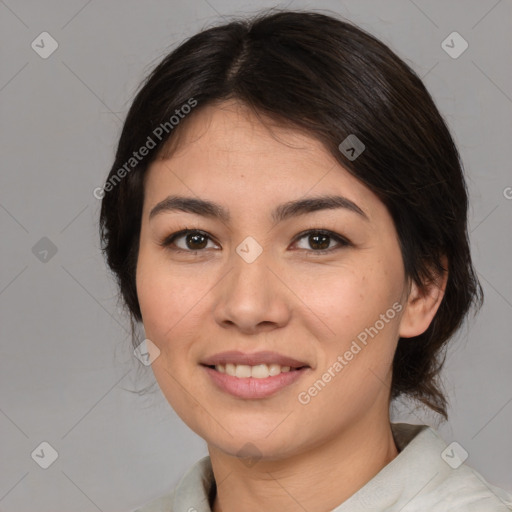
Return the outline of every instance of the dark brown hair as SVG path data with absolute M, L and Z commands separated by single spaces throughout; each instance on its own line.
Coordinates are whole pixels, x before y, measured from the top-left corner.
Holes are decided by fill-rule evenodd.
M 438 379 L 446 354 L 446 342 L 461 325 L 472 304 L 481 306 L 483 293 L 472 265 L 467 232 L 468 197 L 460 157 L 447 127 L 428 92 L 415 72 L 383 43 L 354 25 L 320 13 L 272 10 L 248 19 L 236 19 L 226 24 L 205 30 L 188 39 L 163 59 L 142 84 L 127 115 L 102 200 L 100 218 L 100 237 L 108 265 L 116 278 L 132 324 L 142 321 L 136 290 L 135 279 L 143 200 L 143 180 L 146 170 L 186 121 L 176 125 L 169 120 L 193 100 L 197 105 L 188 116 L 196 115 L 205 105 L 233 98 L 240 100 L 258 112 L 278 121 L 305 131 L 320 141 L 343 166 L 377 195 L 388 208 L 397 229 L 406 275 L 421 286 L 443 272 L 442 255 L 447 257 L 449 272 L 444 298 L 429 328 L 417 337 L 399 340 L 393 363 L 391 399 L 406 395 L 418 400 L 446 418 L 447 402 Z M 350 133 L 365 143 L 365 152 L 351 161 L 338 147 Z M 137 161 L 129 160 L 139 148 L 152 145 L 149 154 Z

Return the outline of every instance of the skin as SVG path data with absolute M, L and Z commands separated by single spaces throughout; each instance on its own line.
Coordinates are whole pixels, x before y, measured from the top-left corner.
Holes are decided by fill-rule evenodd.
M 185 120 L 171 153 L 152 163 L 146 176 L 136 283 L 146 336 L 161 350 L 151 367 L 166 399 L 187 425 L 207 442 L 217 487 L 213 511 L 296 511 L 302 507 L 310 512 L 326 512 L 346 500 L 398 455 L 390 427 L 389 408 L 392 362 L 398 338 L 416 336 L 427 329 L 442 299 L 446 277 L 422 290 L 406 278 L 395 227 L 386 207 L 369 189 L 347 172 L 317 140 L 294 129 L 260 119 L 242 104 L 232 101 L 203 108 Z M 268 398 L 249 400 L 239 399 L 217 389 L 199 361 L 224 350 L 258 351 L 270 350 L 299 359 L 311 367 L 299 380 Z M 297 399 L 346 351 L 358 334 L 374 324 L 396 302 L 403 307 L 307 405 Z M 369 219 L 343 208 L 320 210 L 273 224 L 268 212 L 285 201 L 336 193 L 350 199 L 362 209 Z M 230 222 L 182 211 L 163 212 L 149 220 L 150 210 L 170 194 L 212 200 L 230 211 Z M 309 229 L 326 229 L 350 240 L 350 245 L 342 246 L 333 238 L 326 240 L 331 253 L 319 255 L 307 235 L 297 240 L 297 235 Z M 194 252 L 184 236 L 167 249 L 158 243 L 184 227 L 207 232 L 206 247 Z M 234 250 L 248 235 L 254 238 L 264 250 L 254 262 L 248 263 Z M 236 455 L 245 446 L 245 453 L 256 457 L 248 462 Z

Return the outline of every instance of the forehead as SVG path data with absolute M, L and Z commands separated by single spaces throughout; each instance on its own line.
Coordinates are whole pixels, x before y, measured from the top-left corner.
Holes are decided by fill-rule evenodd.
M 381 201 L 368 188 L 345 169 L 340 164 L 319 140 L 291 125 L 276 122 L 255 112 L 245 105 L 236 101 L 203 107 L 190 116 L 173 136 L 158 159 L 154 161 L 148 170 L 145 181 L 145 196 L 148 208 L 171 192 L 179 192 L 219 201 L 219 196 L 230 201 L 244 199 L 247 206 L 258 202 L 262 206 L 306 196 L 340 193 L 357 203 L 371 215 Z
M 332 159 L 321 143 L 305 131 L 301 131 L 294 125 L 284 120 L 280 122 L 253 109 L 238 100 L 233 99 L 208 105 L 193 112 L 189 117 L 185 119 L 165 145 L 159 157 L 165 159 L 179 159 L 185 152 L 190 153 L 196 148 L 198 152 L 206 150 L 210 153 L 245 154 L 257 154 L 263 157 L 270 153 L 283 155 L 283 159 L 295 157 L 298 151 L 302 156 L 310 154 L 317 158 L 321 156 Z

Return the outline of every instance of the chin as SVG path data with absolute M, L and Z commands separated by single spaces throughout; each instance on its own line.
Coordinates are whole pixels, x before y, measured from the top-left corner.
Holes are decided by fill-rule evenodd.
M 196 431 L 207 443 L 210 446 L 228 455 L 241 458 L 247 457 L 254 458 L 263 458 L 267 460 L 272 460 L 284 458 L 296 453 L 298 449 L 297 442 L 300 441 L 296 436 L 284 430 L 278 433 L 279 427 L 275 431 L 276 423 L 273 428 L 255 429 L 248 429 L 243 425 L 228 425 L 227 423 L 226 428 L 227 432 L 220 428 L 214 433 L 210 427 L 207 432 Z

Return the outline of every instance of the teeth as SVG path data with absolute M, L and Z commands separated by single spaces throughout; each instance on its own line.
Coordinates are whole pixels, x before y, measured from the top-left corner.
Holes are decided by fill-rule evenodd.
M 238 378 L 246 378 L 250 377 L 257 378 L 266 378 L 270 376 L 275 376 L 283 372 L 290 372 L 290 366 L 282 366 L 278 364 L 261 364 L 253 366 L 245 365 L 237 365 L 229 363 L 225 365 L 215 365 L 215 369 L 221 373 L 225 373 L 231 376 L 234 376 Z

